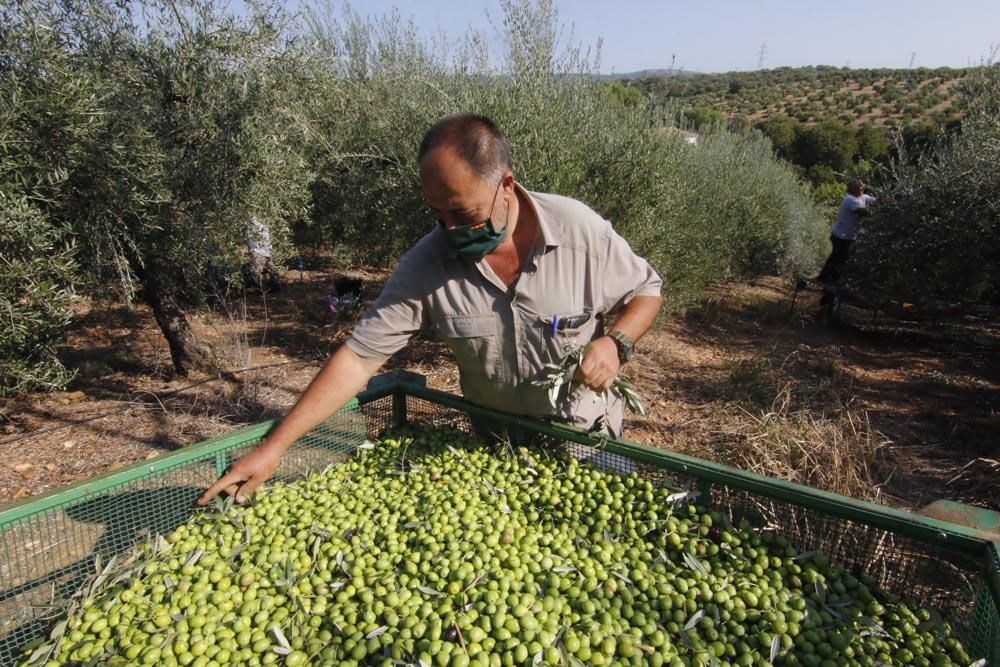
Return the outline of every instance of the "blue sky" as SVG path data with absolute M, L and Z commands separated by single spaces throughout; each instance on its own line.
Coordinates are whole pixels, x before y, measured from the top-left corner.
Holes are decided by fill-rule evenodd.
M 766 44 L 765 67 L 816 65 L 907 68 L 915 52 L 914 66 L 932 67 L 976 65 L 1000 44 L 1000 0 L 883 0 L 824 2 L 813 0 L 683 0 L 556 0 L 560 24 L 574 30 L 575 42 L 593 46 L 602 38 L 602 72 L 621 72 L 668 67 L 676 53 L 675 67 L 691 71 L 715 72 L 757 69 L 762 44 Z M 397 7 L 403 17 L 411 17 L 426 34 L 442 29 L 452 38 L 472 27 L 489 30 L 487 15 L 501 17 L 500 0 L 356 0 L 349 5 L 361 15 L 380 15 Z

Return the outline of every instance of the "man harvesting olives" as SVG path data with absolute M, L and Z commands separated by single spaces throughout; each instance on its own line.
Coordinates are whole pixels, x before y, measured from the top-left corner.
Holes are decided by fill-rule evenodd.
M 847 186 L 847 193 L 839 207 L 836 220 L 830 236 L 832 250 L 816 280 L 825 283 L 835 283 L 839 281 L 844 268 L 849 258 L 850 248 L 857 235 L 862 218 L 870 213 L 870 206 L 876 202 L 876 197 L 865 193 L 867 187 L 863 181 L 857 179 L 849 182 Z
M 417 333 L 431 329 L 446 341 L 456 357 L 464 398 L 489 408 L 529 416 L 548 418 L 589 428 L 599 423 L 615 434 L 622 432 L 623 400 L 608 391 L 636 341 L 649 329 L 659 311 L 661 280 L 646 261 L 636 255 L 605 219 L 582 203 L 559 195 L 530 192 L 516 182 L 508 140 L 491 120 L 482 116 L 458 115 L 439 120 L 424 137 L 418 155 L 422 193 L 438 224 L 405 254 L 382 291 L 345 343 L 333 354 L 284 419 L 255 450 L 241 458 L 198 500 L 202 505 L 223 490 L 243 501 L 274 473 L 284 452 L 300 437 L 320 424 L 362 389 L 373 374 Z M 538 381 L 548 366 L 559 362 L 574 346 L 583 349 L 573 388 L 557 400 Z

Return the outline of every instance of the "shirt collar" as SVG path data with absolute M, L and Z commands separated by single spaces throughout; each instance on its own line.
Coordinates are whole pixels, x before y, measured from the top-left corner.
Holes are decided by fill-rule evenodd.
M 562 243 L 562 236 L 559 230 L 548 218 L 547 213 L 539 207 L 531 192 L 524 188 L 519 183 L 515 182 L 515 189 L 522 194 L 534 213 L 539 225 L 540 246 L 545 249 L 558 246 Z

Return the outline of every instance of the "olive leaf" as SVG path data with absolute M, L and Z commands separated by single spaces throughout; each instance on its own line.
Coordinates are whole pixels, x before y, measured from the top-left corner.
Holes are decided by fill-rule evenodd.
M 700 496 L 700 492 L 692 490 L 693 491 L 683 491 L 671 494 L 665 499 L 667 503 L 678 503 L 690 500 L 692 501 L 696 499 Z
M 780 635 L 775 634 L 773 638 L 771 643 L 770 650 L 770 656 L 768 661 L 773 664 L 778 654 L 781 644 Z
M 687 552 L 683 552 L 683 558 L 688 567 L 694 571 L 702 575 L 707 575 L 709 572 L 708 568 L 695 556 Z
M 185 566 L 192 566 L 196 564 L 201 557 L 205 553 L 204 549 L 199 548 L 194 551 L 188 559 L 185 564 Z
M 633 584 L 632 580 L 626 575 L 616 571 L 613 571 L 612 574 L 619 579 L 630 585 Z
M 417 585 L 417 590 L 429 596 L 434 597 L 442 597 L 445 595 L 443 593 L 432 588 L 421 585 Z
M 825 606 L 826 602 L 827 592 L 825 587 L 820 579 L 814 579 L 814 586 L 819 603 Z
M 548 397 L 552 406 L 557 406 L 568 395 L 574 381 L 574 377 L 581 363 L 587 347 L 573 345 L 565 345 L 564 354 L 557 364 L 546 364 L 543 368 L 543 375 L 531 382 L 536 386 L 548 389 Z M 610 392 L 621 399 L 628 410 L 640 415 L 645 415 L 646 411 L 633 383 L 623 376 L 616 376 L 611 387 Z
M 699 610 L 692 615 L 686 623 L 683 629 L 686 631 L 691 629 L 698 625 L 703 618 L 705 614 L 704 610 Z
M 859 634 L 862 636 L 876 636 L 882 638 L 890 638 L 891 636 L 882 626 L 870 618 L 862 616 L 861 621 L 869 630 L 862 630 Z
M 273 624 L 270 629 L 275 638 L 280 643 L 280 648 L 288 650 L 290 652 L 292 649 L 291 645 L 279 626 Z M 277 647 L 274 651 L 278 652 Z

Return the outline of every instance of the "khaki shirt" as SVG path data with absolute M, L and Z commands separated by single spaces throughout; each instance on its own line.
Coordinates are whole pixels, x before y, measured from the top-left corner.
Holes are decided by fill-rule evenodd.
M 461 259 L 447 241 L 442 229 L 436 227 L 407 252 L 372 307 L 366 312 L 345 344 L 362 358 L 384 360 L 405 346 L 416 333 L 433 329 L 455 354 L 464 397 L 482 406 L 521 415 L 553 418 L 588 428 L 604 415 L 613 433 L 620 434 L 623 412 L 621 401 L 610 394 L 607 401 L 578 383 L 559 405 L 552 405 L 545 388 L 531 384 L 543 374 L 545 365 L 559 362 L 567 345 L 581 346 L 603 334 L 604 319 L 613 324 L 615 314 L 636 295 L 660 296 L 661 280 L 645 260 L 637 256 L 606 220 L 581 202 L 558 195 L 528 192 L 518 185 L 518 191 L 534 210 L 539 224 L 539 238 L 516 283 L 508 288 L 483 259 L 473 262 Z M 558 317 L 558 330 L 553 328 L 553 318 Z

